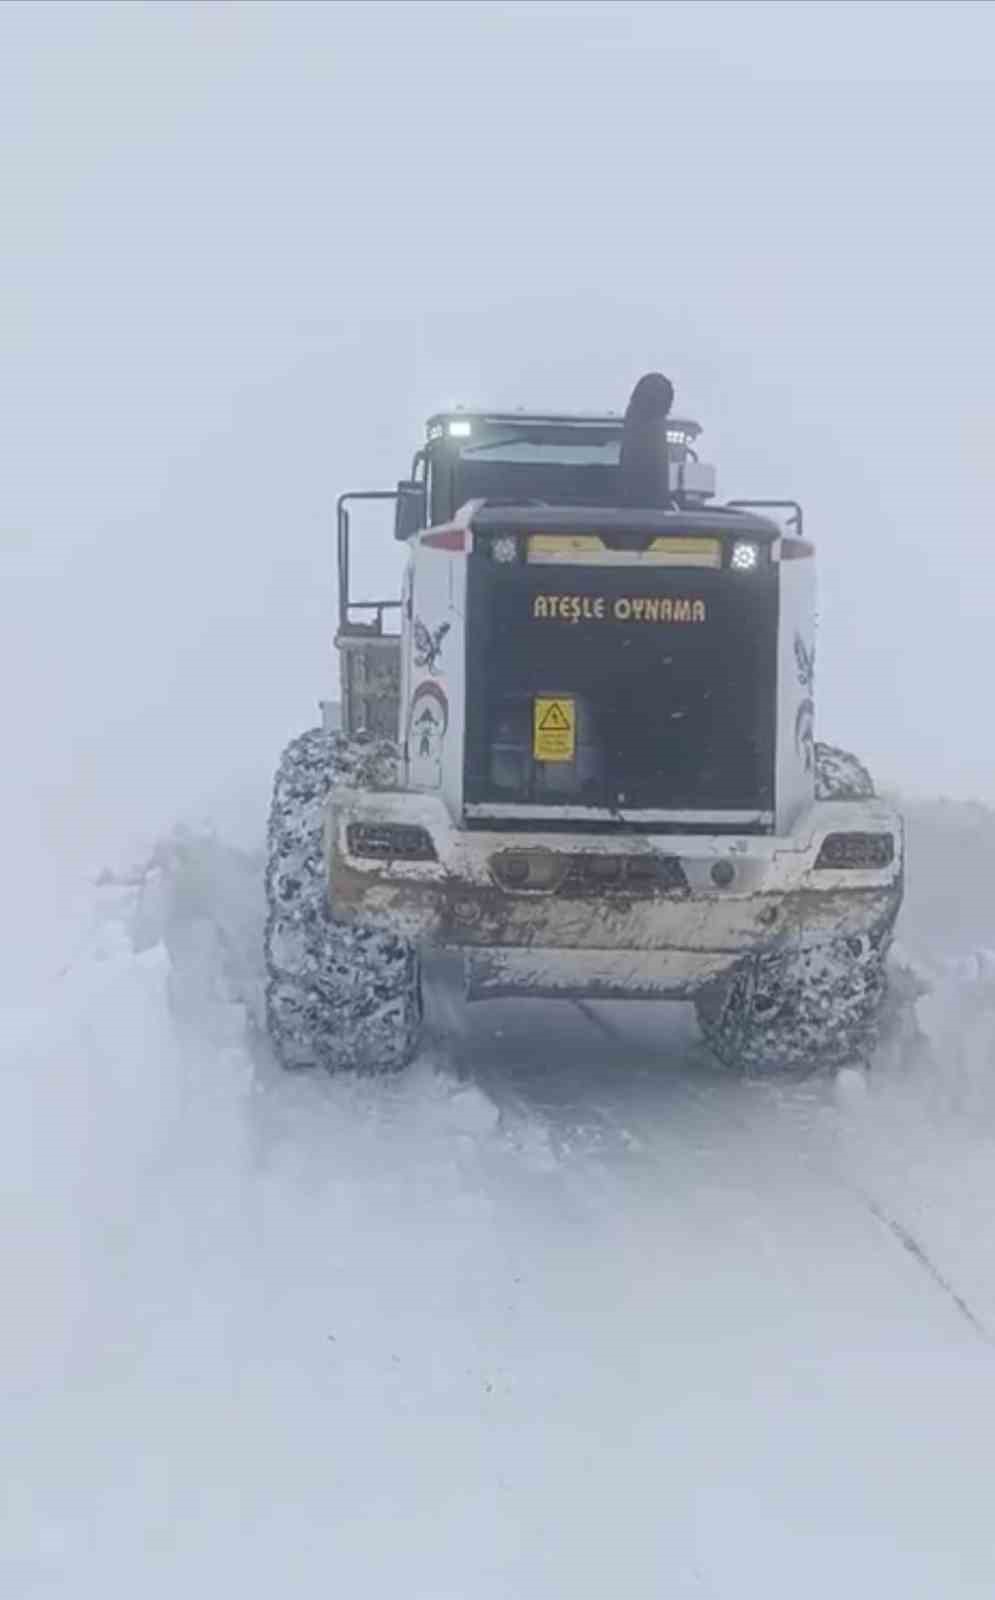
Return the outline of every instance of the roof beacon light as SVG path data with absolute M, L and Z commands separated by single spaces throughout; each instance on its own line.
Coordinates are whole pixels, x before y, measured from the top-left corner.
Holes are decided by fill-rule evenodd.
M 737 541 L 733 547 L 731 559 L 731 566 L 738 571 L 752 571 L 757 567 L 759 558 L 759 549 L 757 544 L 749 541 Z
M 463 438 L 470 437 L 472 433 L 472 426 L 469 420 L 451 420 L 448 425 L 448 433 L 450 437 L 457 438 Z

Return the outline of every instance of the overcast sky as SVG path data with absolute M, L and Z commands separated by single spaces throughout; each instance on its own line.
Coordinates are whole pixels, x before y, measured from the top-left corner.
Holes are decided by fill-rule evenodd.
M 654 366 L 673 376 L 681 409 L 700 418 L 723 493 L 799 497 L 820 553 L 819 733 L 859 750 L 884 780 L 995 800 L 992 343 L 995 278 L 991 177 L 995 140 L 995 11 L 985 4 L 376 4 L 0 5 L 0 345 L 3 375 L 0 564 L 11 811 L 29 835 L 81 854 L 111 850 L 116 838 L 245 799 L 251 817 L 279 748 L 333 688 L 331 506 L 341 489 L 389 485 L 405 471 L 428 411 L 458 400 L 621 408 L 636 376 Z

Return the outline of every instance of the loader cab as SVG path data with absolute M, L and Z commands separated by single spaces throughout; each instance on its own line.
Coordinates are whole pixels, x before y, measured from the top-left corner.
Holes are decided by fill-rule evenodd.
M 612 507 L 622 503 L 620 477 L 623 419 L 615 414 L 598 415 L 484 412 L 460 410 L 438 414 L 429 419 L 426 446 L 416 459 L 416 474 L 422 484 L 427 523 L 447 522 L 467 501 L 485 499 L 493 503 Z M 694 444 L 701 431 L 696 421 L 675 419 L 668 421 L 666 446 L 677 504 L 703 504 L 714 492 L 714 472 L 697 461 Z
M 442 793 L 452 814 L 468 826 L 563 827 L 582 819 L 594 827 L 670 828 L 741 833 L 788 829 L 812 796 L 813 562 L 794 503 L 736 501 L 714 506 L 714 472 L 697 458 L 698 423 L 672 415 L 672 386 L 660 374 L 648 374 L 634 388 L 625 415 L 449 410 L 432 416 L 408 477 L 394 489 L 343 495 L 338 506 L 339 626 L 343 727 L 400 741 L 411 788 Z M 406 545 L 407 571 L 389 599 L 368 598 L 352 570 L 350 509 L 370 512 L 367 501 L 393 502 L 395 534 Z M 558 745 L 539 718 L 548 714 L 560 718 Z M 789 510 L 783 526 L 766 512 Z

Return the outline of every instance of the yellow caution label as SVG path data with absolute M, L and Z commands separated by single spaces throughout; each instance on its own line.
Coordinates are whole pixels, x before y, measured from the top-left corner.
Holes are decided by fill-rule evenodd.
M 575 701 L 571 698 L 549 698 L 537 697 L 534 703 L 534 759 L 546 762 L 565 762 L 574 760 L 576 720 Z

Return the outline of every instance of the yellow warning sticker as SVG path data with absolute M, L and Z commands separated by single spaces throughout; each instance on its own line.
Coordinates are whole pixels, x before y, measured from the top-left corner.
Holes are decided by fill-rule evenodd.
M 548 762 L 566 762 L 574 759 L 576 718 L 575 703 L 572 698 L 550 698 L 536 697 L 534 704 L 534 756 L 536 760 Z

